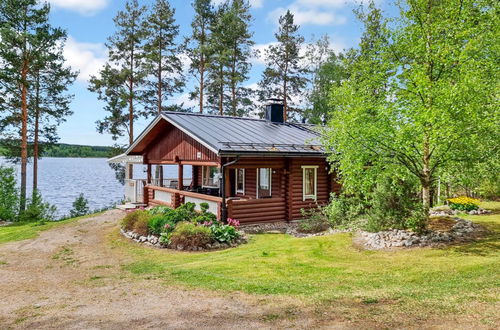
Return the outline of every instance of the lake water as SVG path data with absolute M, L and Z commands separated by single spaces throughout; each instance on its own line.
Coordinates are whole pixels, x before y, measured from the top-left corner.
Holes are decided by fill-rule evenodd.
M 93 210 L 111 206 L 124 199 L 124 188 L 115 178 L 115 173 L 109 166 L 104 158 L 43 158 L 39 160 L 38 185 L 40 191 L 45 201 L 56 206 L 58 216 L 67 215 L 72 208 L 72 204 L 81 192 L 88 199 L 90 209 Z M 145 166 L 141 165 L 134 165 L 134 178 L 147 178 Z M 176 178 L 178 169 L 174 166 L 164 166 L 164 174 L 165 178 Z M 27 180 L 28 196 L 31 196 L 32 180 L 32 164 L 28 164 L 28 176 Z M 16 169 L 18 181 L 20 177 L 20 165 L 14 165 L 7 163 L 6 159 L 0 157 L 0 165 L 14 166 Z

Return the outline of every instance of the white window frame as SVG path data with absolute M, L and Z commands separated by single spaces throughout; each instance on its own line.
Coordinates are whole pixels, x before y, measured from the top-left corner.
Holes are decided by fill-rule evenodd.
M 202 166 L 202 188 L 219 188 L 219 184 L 218 183 L 212 186 L 204 185 L 205 181 L 205 168 L 209 168 L 213 167 L 218 168 L 215 166 Z M 220 173 L 220 168 L 219 171 Z
M 303 201 L 309 200 L 313 200 L 316 201 L 317 199 L 317 177 L 318 167 L 320 166 L 302 166 L 303 174 L 302 178 L 303 188 L 302 187 L 303 193 Z M 314 194 L 312 195 L 307 195 L 305 194 L 306 188 L 306 179 L 305 172 L 306 174 L 306 169 L 314 169 Z
M 272 176 L 273 172 L 272 168 L 257 168 L 256 171 L 256 178 L 257 176 L 256 185 L 256 197 L 257 199 L 261 197 L 259 196 L 260 182 L 260 177 L 259 172 L 260 174 L 260 169 L 265 169 L 269 170 L 269 197 L 272 197 Z
M 237 194 L 245 194 L 245 186 L 246 176 L 245 169 L 243 168 L 236 168 L 235 179 L 235 190 Z M 242 170 L 243 172 L 243 180 L 242 185 L 243 183 L 243 189 L 238 189 L 238 182 L 239 184 L 238 177 L 238 171 L 239 171 Z

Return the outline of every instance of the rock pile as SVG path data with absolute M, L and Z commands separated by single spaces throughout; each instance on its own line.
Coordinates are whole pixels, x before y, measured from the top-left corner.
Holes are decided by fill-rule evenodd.
M 413 232 L 404 230 L 392 230 L 374 233 L 366 232 L 363 231 L 359 233 L 359 237 L 365 248 L 374 250 L 381 249 L 401 247 L 418 247 L 431 246 L 466 240 L 467 239 L 473 238 L 473 234 L 485 231 L 483 227 L 470 221 L 458 218 L 452 218 L 457 222 L 453 226 L 450 231 L 446 232 L 436 231 L 429 231 L 423 234 L 419 235 Z
M 463 211 L 453 210 L 449 208 L 438 208 L 430 210 L 430 216 L 449 216 L 461 214 L 465 213 L 471 215 L 478 215 L 487 214 L 492 213 L 490 212 L 492 211 L 483 209 L 473 210 L 467 212 Z
M 186 247 L 182 245 L 173 246 L 164 244 L 165 243 L 160 242 L 160 237 L 154 235 L 142 236 L 132 231 L 127 231 L 120 229 L 121 234 L 126 237 L 135 241 L 135 242 L 142 243 L 160 248 L 166 248 L 187 251 L 197 251 L 212 250 L 225 249 L 231 247 L 235 247 L 241 244 L 245 244 L 248 240 L 246 236 L 242 236 L 233 242 L 229 243 L 221 243 L 217 242 L 210 244 L 208 244 L 203 247 Z

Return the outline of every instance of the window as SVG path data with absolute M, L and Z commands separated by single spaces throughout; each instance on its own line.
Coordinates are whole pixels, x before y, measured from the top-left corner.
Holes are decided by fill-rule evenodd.
M 202 187 L 213 188 L 219 188 L 219 179 L 220 177 L 219 168 L 214 166 L 203 166 L 202 171 Z
M 245 190 L 245 169 L 238 168 L 237 170 L 236 168 L 235 182 L 236 180 L 236 193 L 239 193 L 244 194 Z
M 316 200 L 317 200 L 317 172 L 318 166 L 304 166 L 302 167 L 303 171 L 303 199 L 304 201 L 309 199 Z
M 272 170 L 269 168 L 258 168 L 257 171 L 257 198 L 260 198 L 271 197 L 271 184 Z

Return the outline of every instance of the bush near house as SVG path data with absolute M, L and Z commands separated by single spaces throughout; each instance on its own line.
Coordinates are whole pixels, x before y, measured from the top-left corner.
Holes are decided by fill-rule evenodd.
M 187 203 L 175 209 L 162 206 L 147 210 L 139 210 L 128 213 L 122 221 L 121 226 L 125 231 L 132 231 L 141 236 L 155 235 L 160 237 L 160 241 L 163 245 L 170 246 L 175 246 L 179 245 L 185 248 L 191 248 L 204 247 L 208 244 L 215 243 L 225 243 L 230 244 L 241 236 L 237 229 L 240 223 L 233 219 L 228 219 L 228 224 L 224 224 L 217 220 L 216 216 L 208 211 L 209 207 L 208 203 L 200 203 L 201 213 L 195 210 L 196 205 L 193 203 Z

